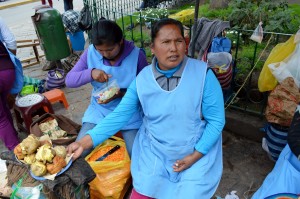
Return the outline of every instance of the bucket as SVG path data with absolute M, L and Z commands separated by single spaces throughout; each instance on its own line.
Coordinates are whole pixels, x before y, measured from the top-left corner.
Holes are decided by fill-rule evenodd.
M 65 33 L 69 36 L 71 42 L 73 51 L 83 51 L 84 49 L 85 41 L 83 31 L 79 31 L 72 34 L 69 32 Z

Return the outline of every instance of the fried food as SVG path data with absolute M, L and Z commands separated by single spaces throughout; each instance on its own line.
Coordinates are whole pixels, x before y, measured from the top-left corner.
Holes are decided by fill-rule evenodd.
M 47 167 L 47 171 L 51 174 L 53 174 L 57 173 L 62 170 L 62 167 L 63 169 L 66 165 L 66 162 L 64 158 L 60 156 L 59 157 L 58 155 L 53 158 L 53 163 L 51 164 L 47 164 L 46 169 Z

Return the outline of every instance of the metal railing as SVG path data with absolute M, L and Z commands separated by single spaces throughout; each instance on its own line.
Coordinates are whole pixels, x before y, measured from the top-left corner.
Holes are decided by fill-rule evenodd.
M 252 114 L 263 117 L 265 108 L 267 103 L 268 92 L 259 93 L 257 84 L 259 75 L 263 65 L 272 49 L 277 44 L 285 41 L 292 35 L 290 34 L 264 32 L 264 41 L 260 44 L 249 39 L 253 31 L 251 30 L 241 30 L 231 29 L 226 31 L 228 36 L 232 42 L 233 70 L 233 78 L 231 86 L 232 90 L 228 91 L 228 98 L 225 103 L 230 103 L 230 108 L 237 109 Z M 141 1 L 131 0 L 120 0 L 119 2 L 108 0 L 85 0 L 85 4 L 89 6 L 92 12 L 93 22 L 97 21 L 101 17 L 116 21 L 122 29 L 124 34 L 125 39 L 133 41 L 135 45 L 145 50 L 147 56 L 151 61 L 150 44 L 150 30 L 145 23 L 147 21 L 148 23 L 154 20 L 159 20 L 156 18 L 143 18 L 142 13 L 134 9 L 140 5 Z M 187 35 L 191 36 L 192 20 L 190 23 L 186 25 L 188 33 Z M 273 35 L 267 47 L 267 40 Z M 237 90 L 240 90 L 235 99 L 231 99 L 236 95 Z M 262 51 L 266 47 L 263 55 L 261 55 Z M 250 78 L 245 79 L 246 75 Z M 244 87 L 240 89 L 241 85 Z M 257 59 L 261 56 L 260 60 Z
M 258 78 L 264 63 L 267 59 L 270 53 L 275 46 L 279 43 L 284 42 L 290 38 L 291 34 L 276 33 L 268 32 L 264 32 L 264 38 L 261 44 L 260 44 L 249 39 L 254 30 L 230 30 L 227 32 L 234 32 L 233 36 L 231 39 L 233 44 L 232 53 L 234 62 L 233 66 L 234 70 L 234 74 L 232 83 L 232 87 L 233 93 L 231 96 L 232 98 L 237 90 L 241 90 L 237 95 L 236 99 L 233 99 L 235 102 L 229 107 L 241 110 L 256 115 L 263 116 L 267 104 L 267 100 L 269 92 L 265 92 L 261 93 L 258 89 Z M 227 101 L 228 104 L 232 99 L 229 98 Z M 245 76 L 249 76 L 248 80 Z M 243 88 L 239 88 L 243 85 Z
M 116 18 L 120 18 L 120 17 L 132 14 L 137 11 L 141 10 L 144 8 L 166 8 L 183 5 L 184 4 L 193 2 L 195 0 L 84 0 L 84 4 L 89 6 L 90 7 L 92 12 L 93 20 L 97 20 L 101 17 L 110 18 L 108 19 Z M 143 8 L 140 7 L 142 6 Z

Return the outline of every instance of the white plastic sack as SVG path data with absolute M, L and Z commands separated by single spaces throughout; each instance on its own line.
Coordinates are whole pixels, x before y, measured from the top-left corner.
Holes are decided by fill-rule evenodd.
M 262 24 L 264 23 L 260 22 L 259 22 L 258 26 L 256 28 L 250 38 L 250 39 L 259 43 L 261 43 L 263 38 L 263 31 Z
M 226 52 L 219 52 L 217 53 L 211 52 L 207 54 L 207 59 L 208 67 L 212 68 L 217 69 L 217 73 L 220 74 L 224 73 L 228 71 L 232 61 L 232 56 L 230 53 Z
M 229 195 L 228 193 L 225 197 L 225 199 L 238 199 L 240 198 L 236 195 L 237 191 L 231 191 Z
M 280 84 L 284 79 L 285 79 L 288 77 L 292 77 L 294 80 L 298 88 L 300 88 L 300 43 L 298 43 L 293 53 L 283 61 L 281 62 L 273 63 L 268 65 L 269 68 L 271 72 Z
M 13 199 L 45 199 L 44 195 L 41 194 L 41 192 L 43 185 L 41 184 L 34 187 L 19 187 L 14 184 L 12 187 L 14 191 L 11 197 Z M 15 191 L 16 189 L 16 193 Z
M 300 41 L 300 29 L 299 29 L 296 34 L 294 39 L 294 43 L 299 43 Z

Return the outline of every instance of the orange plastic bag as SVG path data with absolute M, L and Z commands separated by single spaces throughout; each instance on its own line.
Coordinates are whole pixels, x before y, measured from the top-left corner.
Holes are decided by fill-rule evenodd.
M 91 199 L 121 199 L 125 194 L 131 182 L 130 167 L 130 159 L 128 153 L 127 153 L 125 144 L 123 139 L 113 136 L 112 139 L 107 140 L 100 145 L 95 148 L 85 159 L 90 165 L 96 174 L 96 178 L 91 182 L 89 183 L 90 189 L 90 195 Z M 116 157 L 101 161 L 93 161 L 94 157 L 95 157 L 95 153 L 104 153 L 116 145 L 124 148 L 122 156 L 117 156 L 123 158 L 119 160 Z M 111 155 L 112 157 L 117 151 Z
M 286 58 L 295 50 L 296 44 L 294 43 L 294 39 L 295 35 L 294 35 L 289 38 L 289 40 L 284 43 L 277 44 L 272 50 L 264 65 L 259 77 L 258 82 L 258 87 L 260 92 L 263 92 L 273 90 L 277 84 L 277 80 L 276 79 L 272 74 L 269 68 L 268 67 L 269 64 L 278 62 L 282 61 Z

